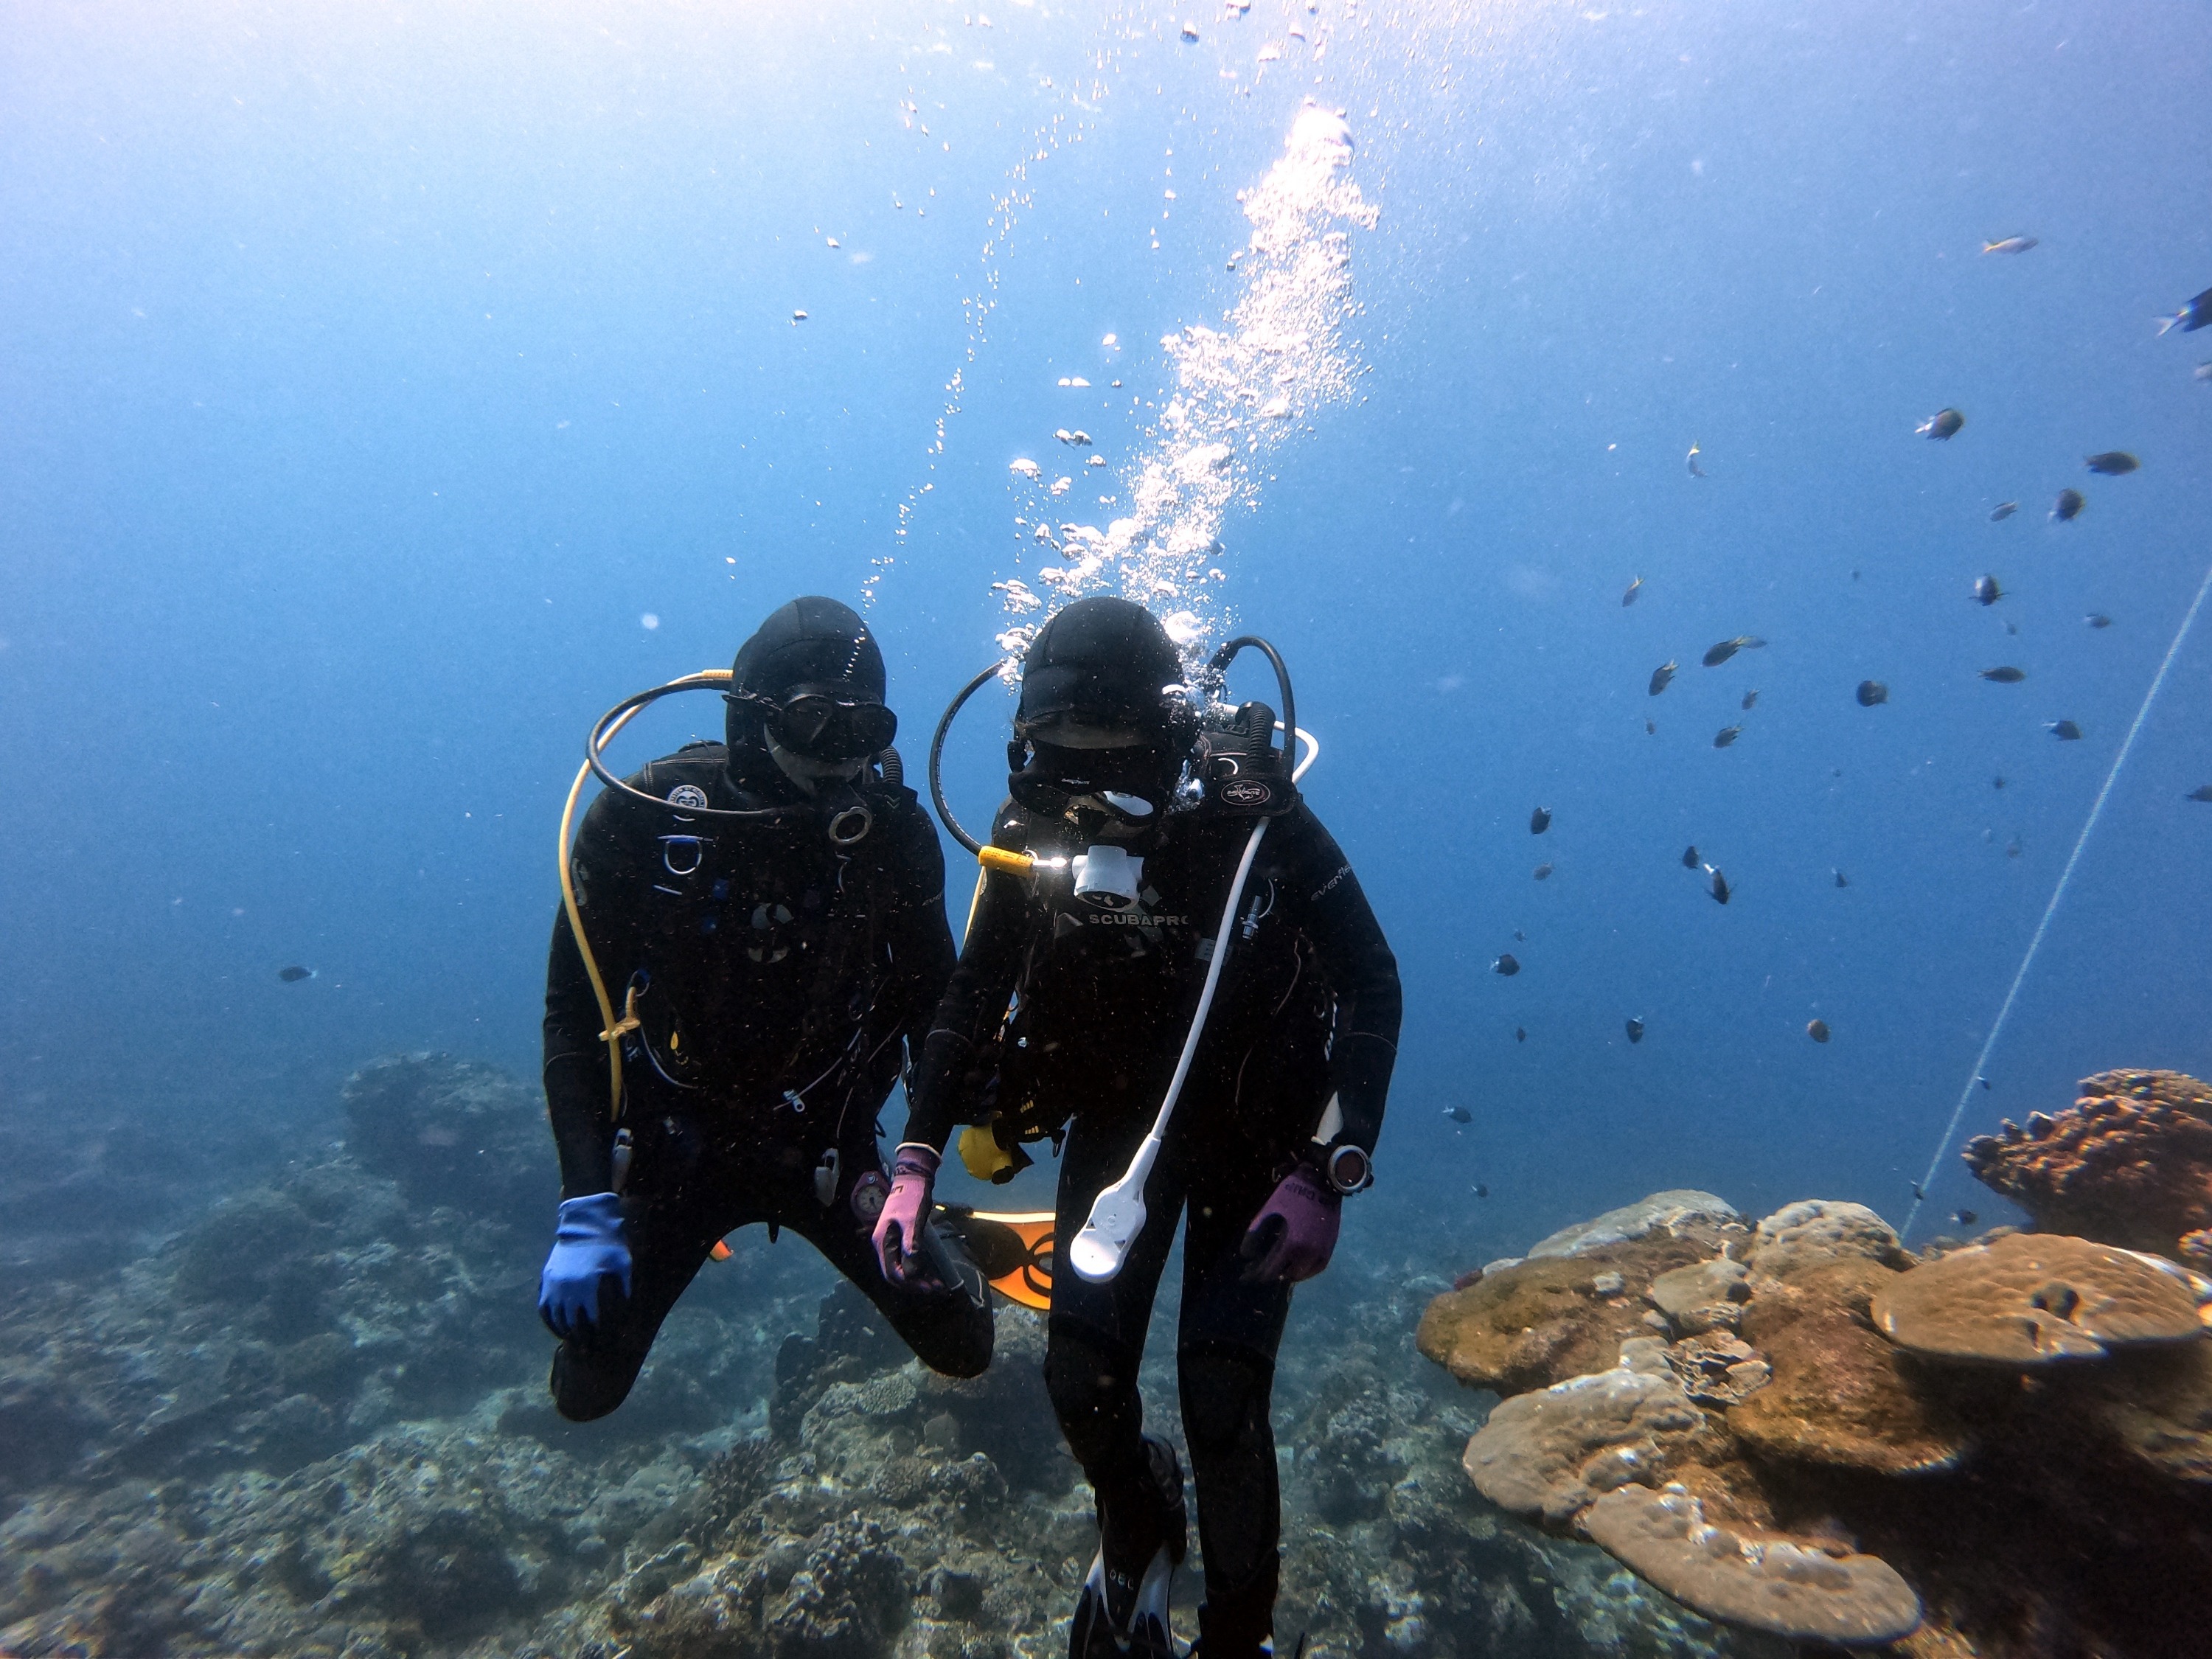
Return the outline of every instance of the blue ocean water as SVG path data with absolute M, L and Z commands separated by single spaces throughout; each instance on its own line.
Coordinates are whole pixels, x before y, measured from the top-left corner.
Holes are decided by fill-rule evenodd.
M 1299 1292 L 1275 1395 L 1287 1524 L 1281 1632 L 1316 1632 L 1316 1654 L 1759 1653 L 1645 1591 L 1601 1553 L 1503 1521 L 1455 1467 L 1486 1401 L 1411 1352 L 1412 1322 L 1452 1275 L 1658 1188 L 1710 1188 L 1754 1217 L 1801 1196 L 1859 1200 L 1928 1235 L 2015 1218 L 1960 1168 L 1956 1145 L 2118 1066 L 2212 1073 L 2212 620 L 2178 640 L 2212 557 L 2212 336 L 2153 326 L 2211 282 L 2212 26 L 2201 7 L 1807 5 L 1335 0 L 781 3 L 0 0 L 0 1651 L 591 1655 L 631 1652 L 621 1619 L 664 1620 L 661 1653 L 756 1651 L 722 1631 L 685 1647 L 676 1556 L 793 1617 L 798 1560 L 891 1563 L 847 1651 L 1031 1655 L 1056 1648 L 1093 1535 L 1036 1378 L 1040 1333 L 1010 1316 L 985 1382 L 956 1395 L 852 1326 L 811 1253 L 750 1229 L 690 1292 L 623 1410 L 582 1429 L 552 1419 L 531 1293 L 552 1213 L 463 1155 L 455 1101 L 531 1149 L 557 822 L 592 719 L 625 694 L 728 659 L 763 615 L 807 591 L 864 605 L 885 647 L 911 776 L 946 699 L 1071 592 L 1134 590 L 1202 649 L 1248 629 L 1282 647 L 1321 754 L 1305 791 L 1354 862 L 1400 957 L 1407 1020 L 1375 1190 L 1350 1202 L 1336 1269 Z M 1958 1560 L 1898 1553 L 1932 1613 L 1968 1629 L 1944 1576 L 2002 1556 L 2022 1604 L 2059 1555 L 1972 1510 L 2030 1511 L 1981 1471 L 1925 1500 Z M 383 1056 L 431 1049 L 521 1079 L 432 1068 L 382 1168 L 340 1090 Z M 990 689 L 952 733 L 945 781 L 970 826 L 1000 798 L 1007 696 Z M 633 763 L 720 728 L 709 696 L 659 703 L 617 746 Z M 1173 1346 L 1158 1328 L 1143 1377 L 1153 1427 L 1177 1437 Z M 1044 1203 L 1050 1160 L 1001 1192 L 947 1175 L 945 1196 Z M 2093 1530 L 2124 1559 L 2147 1523 L 2124 1494 Z M 866 1431 L 813 1405 L 867 1384 Z M 972 871 L 947 839 L 955 927 Z M 1966 418 L 1948 443 L 1914 430 L 1947 406 Z M 2118 448 L 2142 470 L 2097 477 L 2084 458 Z
M 629 690 L 727 659 L 763 613 L 799 591 L 871 601 L 909 757 L 1009 621 L 993 582 L 1036 579 L 1038 495 L 1008 463 L 1065 459 L 1055 429 L 1084 428 L 1124 490 L 1175 388 L 1162 337 L 1221 322 L 1243 294 L 1239 196 L 1268 174 L 1306 100 L 1344 116 L 1373 228 L 1349 228 L 1352 381 L 1255 465 L 1211 556 L 1226 613 L 1280 644 L 1324 752 L 1308 794 L 1352 854 L 1401 957 L 1408 1018 L 1364 1250 L 1447 1235 L 1456 1265 L 1662 1186 L 1710 1187 L 1752 1212 L 1816 1192 L 1903 1215 L 2098 791 L 2211 556 L 2203 337 L 2151 326 L 2212 279 L 2201 185 L 2212 154 L 2212 27 L 2199 8 L 1289 3 L 1212 11 L 1046 5 L 275 7 L 118 3 L 9 6 L 0 35 L 0 689 L 11 854 L 0 874 L 0 1092 L 63 1115 L 97 1099 L 172 1132 L 255 1126 L 239 1158 L 283 1158 L 354 1066 L 390 1049 L 448 1048 L 533 1073 L 557 816 L 590 720 Z M 1962 1132 L 2070 1099 L 2075 1078 L 2113 1065 L 2212 1067 L 2203 941 L 2212 921 L 2212 637 L 2186 643 L 2081 863 Z M 972 823 L 994 801 L 1002 710 L 986 696 L 955 737 L 947 782 Z M 704 697 L 639 723 L 635 758 L 720 721 Z M 1692 842 L 1733 884 L 1725 908 L 1679 860 Z M 2143 458 L 2134 477 L 2091 478 L 2081 458 L 2119 447 Z M 1070 518 L 1114 517 L 1079 466 Z M 1768 641 L 1712 670 L 1698 655 L 1738 633 Z M 1944 405 L 1967 416 L 1948 445 L 1913 435 Z M 1951 1158 L 1930 1206 L 1978 1201 Z M 2089 498 L 2076 523 L 2045 517 L 2066 485 Z

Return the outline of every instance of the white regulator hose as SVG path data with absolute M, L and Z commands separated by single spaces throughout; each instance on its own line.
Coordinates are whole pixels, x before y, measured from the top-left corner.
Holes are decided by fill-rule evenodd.
M 1068 1261 L 1079 1277 L 1092 1284 L 1111 1280 L 1121 1271 L 1128 1250 L 1147 1219 L 1143 1190 L 1159 1152 L 1199 1046 L 1233 937 L 1236 918 L 1258 849 L 1272 820 L 1263 817 L 1256 823 L 1248 839 L 1224 905 L 1205 981 L 1188 1033 L 1154 1123 L 1121 1179 L 1098 1193 L 1086 1222 L 1067 1250 Z M 1318 754 L 1318 741 L 1302 729 L 1296 733 L 1309 747 L 1292 773 L 1293 784 L 1303 778 Z

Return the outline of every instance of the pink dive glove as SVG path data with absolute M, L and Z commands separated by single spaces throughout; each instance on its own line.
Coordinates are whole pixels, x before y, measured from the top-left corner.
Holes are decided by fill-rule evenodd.
M 892 1184 L 873 1231 L 872 1240 L 884 1278 L 893 1284 L 906 1284 L 914 1272 L 927 1274 L 927 1267 L 916 1262 L 921 1249 L 922 1231 L 930 1207 L 935 1175 L 940 1164 L 939 1155 L 924 1144 L 904 1143 L 896 1147 L 891 1164 Z
M 1316 1277 L 1328 1267 L 1339 1236 L 1342 1198 L 1310 1163 L 1301 1162 L 1282 1180 L 1249 1228 L 1241 1250 L 1248 1263 L 1246 1279 L 1257 1282 L 1284 1280 L 1293 1283 Z

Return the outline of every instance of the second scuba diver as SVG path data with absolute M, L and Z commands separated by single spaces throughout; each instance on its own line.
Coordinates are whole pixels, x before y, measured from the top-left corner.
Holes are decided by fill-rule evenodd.
M 1182 1210 L 1188 1209 L 1177 1355 L 1182 1414 L 1196 1484 L 1205 1584 L 1199 1639 L 1206 1659 L 1253 1659 L 1270 1641 L 1279 1572 L 1279 1493 L 1269 1413 L 1273 1364 L 1296 1283 L 1324 1270 L 1337 1239 L 1342 1197 L 1365 1186 L 1395 1054 L 1401 995 L 1394 957 L 1349 864 L 1325 828 L 1298 799 L 1264 703 L 1201 720 L 1175 647 L 1152 614 L 1128 600 L 1095 597 L 1073 603 L 1047 624 L 1027 652 L 1011 757 L 1010 799 L 994 820 L 986 875 L 959 963 L 927 1036 L 876 1239 L 887 1275 L 898 1276 L 921 1237 L 939 1159 L 956 1123 L 994 1120 L 991 1146 L 1066 1131 L 1058 1185 L 1046 1379 L 1064 1435 L 1094 1488 L 1101 1543 L 1072 1623 L 1073 1659 L 1173 1659 L 1167 1590 L 1187 1544 L 1182 1474 L 1173 1449 L 1145 1433 L 1137 1378 L 1153 1299 Z M 1172 1123 L 1143 1190 L 1148 1214 L 1114 1277 L 1093 1283 L 1070 1271 L 1069 1243 L 1147 1135 L 1200 1006 L 1210 961 L 1228 955 Z M 1214 936 L 1256 823 L 1269 820 L 1231 927 Z
M 560 1413 L 580 1421 L 611 1413 L 628 1395 L 665 1316 L 726 1233 L 755 1220 L 800 1233 L 865 1293 L 926 1364 L 956 1377 L 981 1374 L 992 1355 L 993 1319 L 979 1276 L 929 1229 L 932 1270 L 886 1279 L 869 1237 L 888 1188 L 878 1150 L 877 1113 L 921 1045 L 953 959 L 942 900 L 944 864 L 933 825 L 897 775 L 882 652 L 860 617 L 835 599 L 804 597 L 774 612 L 738 652 L 729 682 L 726 744 L 694 744 L 604 792 L 586 817 L 568 867 L 591 959 L 580 951 L 566 904 L 556 920 L 548 968 L 544 1078 L 563 1182 L 556 1242 L 541 1275 L 539 1312 L 560 1340 L 550 1383 Z M 608 1035 L 621 1045 L 611 1091 Z

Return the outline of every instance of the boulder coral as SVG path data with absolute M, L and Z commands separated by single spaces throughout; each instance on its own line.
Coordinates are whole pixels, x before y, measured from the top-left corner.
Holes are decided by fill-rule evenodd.
M 1977 1136 L 1964 1148 L 1964 1159 L 1977 1179 L 2025 1209 L 2039 1231 L 2069 1234 L 2126 1248 L 2175 1255 L 2183 1235 L 2212 1228 L 2212 1086 L 2180 1072 L 2124 1068 L 2083 1079 L 2076 1103 L 2054 1114 L 2030 1113 L 2024 1126 L 2005 1120 L 1998 1134 Z
M 1768 1281 L 1753 1297 L 1743 1331 L 1771 1370 L 1772 1381 L 1729 1413 L 1729 1425 L 1752 1454 L 1770 1462 L 1899 1475 L 1954 1468 L 1969 1447 L 1970 1437 L 1947 1398 L 1917 1393 L 1905 1372 L 1908 1359 L 1870 1327 L 1869 1302 L 1898 1273 L 1861 1257 L 1802 1273 L 1788 1282 Z
M 1721 1623 L 1805 1642 L 1856 1647 L 1888 1643 L 1915 1659 L 2038 1659 L 2052 1651 L 2148 1656 L 2172 1651 L 2172 1632 L 2212 1628 L 2212 1346 L 2199 1316 L 2212 1284 L 2166 1259 L 2074 1238 L 2004 1232 L 1917 1262 L 1879 1216 L 1858 1205 L 1808 1199 L 1747 1227 L 1705 1224 L 1706 1254 L 1644 1276 L 1644 1319 L 1588 1371 L 1515 1393 L 1510 1372 L 1492 1367 L 1509 1394 L 1468 1444 L 1464 1463 L 1479 1492 L 1504 1509 L 1600 1544 L 1661 1591 Z M 1553 1299 L 1569 1337 L 1516 1332 L 1528 1352 L 1588 1354 L 1598 1342 L 1584 1297 Z M 1461 1330 L 1478 1306 L 1510 1304 L 1530 1262 L 1485 1273 L 1497 1302 L 1431 1307 L 1437 1329 Z M 1451 1346 L 1425 1341 L 1422 1351 L 1449 1365 Z

